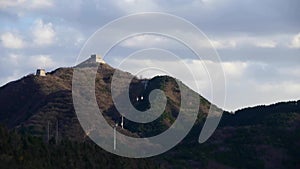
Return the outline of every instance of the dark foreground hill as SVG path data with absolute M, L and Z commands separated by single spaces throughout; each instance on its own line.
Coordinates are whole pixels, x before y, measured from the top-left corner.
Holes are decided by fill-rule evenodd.
M 0 88 L 0 123 L 5 126 L 0 129 L 0 168 L 252 168 L 300 168 L 300 102 L 294 102 L 280 103 L 268 106 L 261 106 L 239 110 L 234 114 L 224 113 L 220 124 L 213 136 L 202 145 L 197 142 L 201 127 L 209 109 L 210 103 L 199 95 L 200 105 L 198 119 L 194 127 L 186 138 L 177 146 L 166 153 L 155 157 L 144 159 L 131 159 L 118 157 L 107 152 L 98 147 L 88 139 L 80 126 L 75 113 L 72 101 L 72 68 L 60 68 L 48 74 L 44 77 L 29 75 L 17 81 L 8 84 Z M 133 100 L 142 94 L 146 96 L 152 90 L 158 88 L 164 90 L 168 99 L 165 113 L 157 120 L 147 125 L 141 125 L 125 121 L 126 127 L 122 132 L 135 137 L 155 135 L 167 129 L 177 117 L 180 105 L 180 92 L 173 78 L 164 76 L 148 79 L 139 79 L 134 77 L 131 83 L 131 92 L 130 99 L 136 108 L 142 110 L 149 108 L 147 100 L 137 103 Z M 112 76 L 115 70 L 107 64 L 102 64 L 99 69 L 96 80 L 96 95 L 99 106 L 108 122 L 112 124 L 121 118 L 113 104 L 110 92 L 110 85 Z M 145 89 L 142 81 L 147 81 L 148 85 Z

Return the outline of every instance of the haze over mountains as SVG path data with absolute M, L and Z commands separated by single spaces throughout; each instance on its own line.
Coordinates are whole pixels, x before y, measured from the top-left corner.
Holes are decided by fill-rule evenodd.
M 166 153 L 159 156 L 139 161 L 134 161 L 114 156 L 95 146 L 83 131 L 79 123 L 74 110 L 72 98 L 72 82 L 73 68 L 59 68 L 43 77 L 32 75 L 28 75 L 16 81 L 8 83 L 0 88 L 0 123 L 10 130 L 1 129 L 1 138 L 8 135 L 18 141 L 12 142 L 8 138 L 0 143 L 0 147 L 16 144 L 19 149 L 3 150 L 0 156 L 2 166 L 19 167 L 24 165 L 28 168 L 45 163 L 43 168 L 67 168 L 67 161 L 60 161 L 60 164 L 54 164 L 42 151 L 35 154 L 29 154 L 42 146 L 51 153 L 56 154 L 64 149 L 69 153 L 63 156 L 70 161 L 75 168 L 96 168 L 100 166 L 119 168 L 125 167 L 130 168 L 246 168 L 300 168 L 300 153 L 300 101 L 294 101 L 266 106 L 260 106 L 239 110 L 232 114 L 225 112 L 218 128 L 211 138 L 204 144 L 198 144 L 198 137 L 208 112 L 211 103 L 199 95 L 200 103 L 198 118 L 195 125 L 187 137 L 177 146 Z M 180 105 L 180 92 L 174 78 L 166 76 L 160 76 L 150 79 L 143 79 L 133 78 L 131 83 L 130 98 L 133 105 L 140 110 L 145 110 L 149 108 L 148 94 L 154 89 L 162 89 L 167 97 L 167 105 L 163 115 L 156 120 L 148 124 L 138 124 L 126 120 L 124 129 L 118 128 L 119 132 L 135 137 L 146 137 L 156 135 L 166 130 L 174 121 L 177 117 Z M 96 86 L 96 96 L 99 106 L 109 124 L 113 125 L 116 121 L 120 121 L 120 116 L 113 104 L 110 89 L 111 79 L 115 69 L 107 64 L 100 64 L 95 82 Z M 57 128 L 58 130 L 58 140 L 55 146 L 47 142 L 48 133 L 51 140 L 57 139 Z M 142 94 L 145 97 L 144 101 L 136 102 L 135 99 Z M 87 62 L 79 66 L 89 68 L 93 63 Z M 96 161 L 101 156 L 105 156 L 105 161 Z M 91 153 L 83 150 L 85 146 L 91 149 Z M 146 88 L 142 82 L 146 80 L 148 84 Z M 91 157 L 88 161 L 84 160 L 84 156 Z M 68 145 L 77 145 L 73 148 L 67 148 Z M 83 162 L 83 166 L 75 161 Z M 76 153 L 80 149 L 83 153 Z M 29 148 L 24 148 L 29 143 Z M 29 141 L 36 139 L 41 141 Z M 21 155 L 23 160 L 19 160 Z M 89 156 L 93 153 L 94 157 Z

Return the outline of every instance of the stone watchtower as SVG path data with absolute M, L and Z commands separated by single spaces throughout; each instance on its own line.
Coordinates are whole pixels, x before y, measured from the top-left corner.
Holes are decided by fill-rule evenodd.
M 37 69 L 36 74 L 36 76 L 46 76 L 46 72 L 45 69 Z
M 96 54 L 92 54 L 91 57 L 91 59 L 93 62 L 105 64 L 106 63 L 102 58 L 101 56 Z

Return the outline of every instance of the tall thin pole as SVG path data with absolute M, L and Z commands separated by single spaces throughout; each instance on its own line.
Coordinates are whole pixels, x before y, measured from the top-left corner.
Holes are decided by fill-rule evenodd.
M 121 117 L 121 126 L 123 130 L 124 128 L 124 119 L 122 115 Z
M 113 147 L 114 145 L 114 150 L 116 150 L 116 129 L 118 125 L 117 123 L 114 128 L 114 143 Z

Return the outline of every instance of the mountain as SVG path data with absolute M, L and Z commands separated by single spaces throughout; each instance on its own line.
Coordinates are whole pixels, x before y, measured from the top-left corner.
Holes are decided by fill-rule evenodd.
M 38 136 L 47 136 L 48 122 L 50 127 L 50 134 L 54 136 L 57 124 L 58 122 L 59 133 L 60 137 L 76 140 L 81 140 L 86 137 L 77 119 L 74 109 L 72 97 L 72 82 L 73 68 L 60 68 L 47 74 L 47 76 L 41 76 L 29 75 L 24 77 L 19 80 L 10 83 L 0 88 L 0 107 L 1 109 L 0 122 L 9 128 L 18 128 L 23 131 Z M 138 110 L 145 110 L 149 108 L 148 94 L 154 89 L 161 89 L 165 91 L 167 98 L 167 105 L 163 116 L 154 122 L 146 125 L 140 125 L 126 121 L 128 131 L 124 131 L 130 134 L 142 136 L 154 135 L 163 131 L 169 127 L 176 118 L 179 111 L 180 103 L 180 93 L 177 85 L 175 79 L 167 76 L 161 76 L 150 79 L 139 79 L 128 73 L 124 73 L 134 77 L 129 87 L 131 87 L 130 95 L 131 101 Z M 104 115 L 109 123 L 113 123 L 118 120 L 120 116 L 113 103 L 111 96 L 110 85 L 112 76 L 115 70 L 107 64 L 101 64 L 98 70 L 95 87 L 98 104 Z M 207 114 L 210 104 L 207 100 L 199 96 L 199 102 L 201 101 L 199 117 L 203 117 Z M 142 95 L 145 95 L 145 101 L 136 103 L 135 98 Z M 88 69 L 92 67 L 91 62 L 85 62 L 79 65 Z M 147 81 L 147 88 L 144 88 L 142 81 Z
M 103 150 L 90 141 L 80 126 L 74 110 L 72 96 L 72 82 L 73 68 L 60 68 L 43 76 L 28 75 L 16 81 L 11 82 L 0 88 L 0 123 L 5 127 L 0 127 L 0 168 L 100 168 L 148 168 L 300 168 L 300 101 L 283 102 L 267 106 L 263 105 L 239 110 L 233 113 L 224 112 L 219 126 L 211 138 L 203 144 L 198 144 L 198 137 L 204 122 L 211 103 L 199 95 L 200 104 L 198 118 L 195 125 L 185 139 L 178 145 L 164 154 L 154 157 L 140 160 L 118 157 Z M 160 89 L 164 91 L 167 97 L 167 105 L 163 115 L 153 122 L 146 124 L 138 124 L 125 120 L 126 128 L 119 131 L 134 137 L 146 137 L 155 135 L 164 131 L 172 124 L 178 115 L 180 104 L 180 92 L 175 78 L 167 76 L 158 76 L 151 79 L 139 79 L 128 73 L 122 72 L 133 78 L 130 85 L 130 99 L 137 110 L 145 110 L 149 108 L 148 94 L 154 89 Z M 120 115 L 114 106 L 111 96 L 110 87 L 113 74 L 116 70 L 107 64 L 100 64 L 95 81 L 95 92 L 98 104 L 109 124 L 113 124 L 120 119 Z M 88 61 L 78 65 L 90 70 L 94 63 Z M 145 96 L 145 101 L 135 103 L 135 99 L 141 95 Z M 59 142 L 55 144 L 56 133 L 57 128 Z M 148 85 L 144 86 L 145 80 Z

